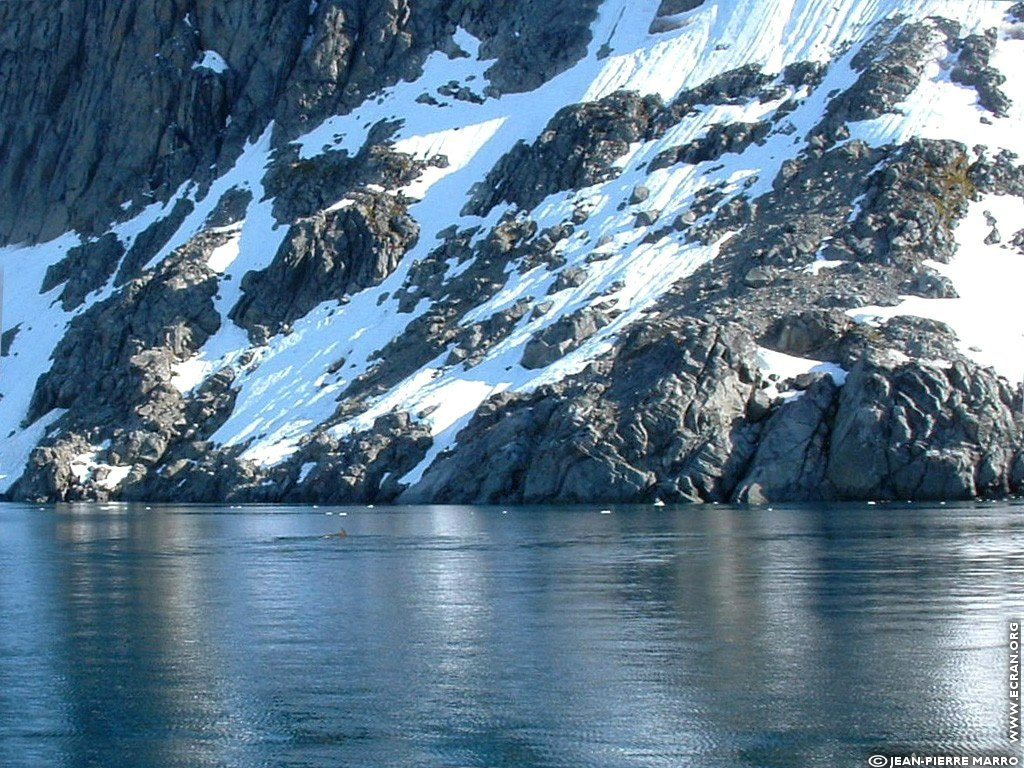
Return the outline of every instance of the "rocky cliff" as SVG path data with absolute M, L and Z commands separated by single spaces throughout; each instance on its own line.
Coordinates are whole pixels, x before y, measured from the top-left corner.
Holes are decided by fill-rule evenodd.
M 6 276 L 0 381 L 0 494 L 42 500 L 393 502 L 782 501 L 848 499 L 959 499 L 1017 493 L 1024 487 L 1024 318 L 1017 306 L 1024 264 L 1024 102 L 1024 4 L 979 0 L 545 0 L 160 0 L 48 3 L 29 0 L 0 4 L 0 255 Z

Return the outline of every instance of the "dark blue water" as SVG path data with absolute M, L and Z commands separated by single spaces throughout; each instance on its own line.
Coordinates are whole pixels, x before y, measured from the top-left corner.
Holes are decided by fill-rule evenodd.
M 1007 746 L 1007 621 L 1024 613 L 1024 507 L 1004 505 L 747 510 L 718 507 L 679 509 L 520 509 L 434 508 L 337 510 L 270 508 L 0 507 L 0 765 L 36 767 L 379 766 L 609 767 L 626 766 L 863 766 L 869 753 L 892 746 L 950 751 Z M 348 537 L 323 538 L 344 528 Z

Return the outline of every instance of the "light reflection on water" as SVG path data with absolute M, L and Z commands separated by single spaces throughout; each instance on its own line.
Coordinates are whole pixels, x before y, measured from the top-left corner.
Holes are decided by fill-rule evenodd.
M 948 751 L 1006 747 L 1006 623 L 1024 610 L 1024 507 L 1003 504 L 927 507 L 888 506 L 750 510 L 716 507 L 674 509 L 620 508 L 605 516 L 593 509 L 349 508 L 345 517 L 306 508 L 256 508 L 0 507 L 0 765 L 21 766 L 595 766 L 861 766 L 870 752 L 889 746 Z M 344 526 L 348 538 L 323 538 Z

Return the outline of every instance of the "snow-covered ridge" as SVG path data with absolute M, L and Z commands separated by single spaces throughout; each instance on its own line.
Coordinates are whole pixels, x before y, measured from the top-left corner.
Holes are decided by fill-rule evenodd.
M 289 228 L 275 220 L 272 199 L 265 199 L 264 174 L 274 160 L 270 128 L 247 147 L 234 167 L 205 189 L 187 182 L 167 205 L 153 205 L 110 230 L 127 249 L 153 223 L 169 215 L 177 200 L 189 199 L 194 207 L 146 266 L 151 270 L 203 231 L 223 194 L 235 188 L 253 193 L 244 214 L 206 261 L 218 284 L 215 304 L 222 325 L 191 358 L 175 363 L 173 384 L 182 393 L 193 393 L 211 374 L 231 367 L 237 394 L 231 411 L 209 438 L 215 446 L 238 449 L 242 461 L 269 468 L 297 456 L 309 434 L 323 424 L 335 439 L 370 429 L 381 415 L 400 411 L 423 425 L 433 441 L 429 452 L 401 481 L 414 485 L 438 456 L 452 447 L 480 404 L 499 392 L 528 393 L 579 373 L 614 346 L 623 333 L 649 314 L 674 285 L 716 259 L 732 233 L 710 242 L 650 235 L 693 210 L 707 188 L 715 188 L 726 201 L 741 194 L 751 199 L 770 191 L 784 164 L 804 148 L 834 96 L 858 80 L 851 60 L 884 20 L 900 16 L 907 23 L 943 16 L 961 22 L 960 36 L 998 29 L 991 65 L 1009 74 L 1024 57 L 1024 42 L 1006 16 L 1007 3 L 989 0 L 710 0 L 651 34 L 659 0 L 606 0 L 594 26 L 588 54 L 576 65 L 530 93 L 485 97 L 487 61 L 479 59 L 479 41 L 461 29 L 454 40 L 467 57 L 432 54 L 419 79 L 390 87 L 349 114 L 330 118 L 297 140 L 299 160 L 313 162 L 327 151 L 358 152 L 381 121 L 399 121 L 391 147 L 429 165 L 412 183 L 383 193 L 407 197 L 420 232 L 417 244 L 379 285 L 323 303 L 263 345 L 255 345 L 229 315 L 242 296 L 243 276 L 271 264 Z M 433 308 L 426 298 L 409 313 L 400 304 L 415 265 L 427 261 L 450 227 L 479 228 L 473 242 L 481 242 L 511 208 L 500 205 L 481 218 L 460 213 L 477 185 L 518 142 L 533 143 L 559 109 L 627 90 L 668 100 L 723 73 L 752 65 L 775 80 L 772 98 L 701 106 L 657 138 L 636 143 L 618 162 L 614 180 L 550 195 L 531 211 L 516 212 L 544 231 L 586 210 L 588 220 L 554 248 L 563 266 L 508 269 L 505 285 L 456 320 L 463 328 L 487 321 L 525 301 L 534 309 L 515 320 L 512 329 L 470 365 L 452 364 L 446 350 L 339 420 L 339 401 L 353 383 L 376 366 L 382 349 Z M 961 298 L 945 300 L 910 298 L 898 306 L 853 308 L 848 314 L 864 319 L 906 313 L 943 319 L 958 332 L 964 353 L 1015 382 L 1024 376 L 1024 330 L 1012 288 L 1024 257 L 1007 244 L 1024 213 L 1021 199 L 994 197 L 976 203 L 957 230 L 958 258 L 935 268 L 953 281 Z M 26 425 L 34 384 L 49 368 L 51 355 L 73 320 L 121 290 L 112 280 L 68 313 L 57 300 L 59 287 L 41 296 L 44 274 L 83 239 L 72 232 L 48 244 L 0 249 L 6 273 L 4 328 L 16 328 L 0 381 L 0 493 L 9 489 L 58 412 Z M 978 105 L 975 90 L 949 80 L 948 52 L 937 41 L 920 84 L 895 113 L 853 125 L 849 137 L 876 148 L 921 136 L 1024 153 L 1024 85 L 1011 75 L 1002 88 L 1012 104 L 1006 117 L 994 118 Z M 651 161 L 664 151 L 706 137 L 715 125 L 769 121 L 786 102 L 796 105 L 765 139 L 711 161 L 650 170 Z M 548 328 L 597 305 L 611 320 L 562 357 L 539 369 L 522 367 L 524 347 Z M 128 478 L 128 469 L 82 453 L 71 469 L 81 481 L 102 465 L 109 491 Z M 829 65 L 816 89 L 782 81 L 785 68 L 805 61 Z M 194 67 L 224 73 L 228 63 L 211 50 Z M 988 215 L 995 217 L 1006 236 L 1000 244 L 986 244 Z M 445 278 L 456 279 L 470 263 L 450 263 Z M 781 357 L 762 356 L 766 373 Z M 839 386 L 845 371 L 828 369 Z M 570 269 L 578 276 L 573 281 L 559 280 Z M 644 200 L 629 205 L 640 186 Z M 821 366 L 809 359 L 801 372 Z

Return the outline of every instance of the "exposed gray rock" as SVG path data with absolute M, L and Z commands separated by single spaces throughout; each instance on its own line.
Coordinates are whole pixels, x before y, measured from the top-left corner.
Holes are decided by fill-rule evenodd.
M 653 135 L 660 135 L 669 128 L 679 123 L 682 118 L 690 113 L 699 105 L 742 104 L 760 96 L 764 90 L 775 79 L 754 65 L 747 65 L 717 75 L 697 86 L 679 93 L 667 107 L 659 113 L 653 122 L 652 131 Z
M 679 18 L 680 15 L 697 8 L 703 4 L 704 0 L 663 0 L 655 18 L 651 23 L 649 29 L 649 34 L 657 34 L 672 31 L 685 26 L 686 18 Z
M 0 336 L 0 357 L 6 357 L 10 355 L 12 347 L 21 329 L 21 325 L 19 324 L 4 331 Z
M 432 443 L 429 428 L 403 413 L 394 413 L 379 418 L 370 430 L 351 435 L 337 442 L 322 436 L 311 441 L 293 464 L 296 469 L 295 484 L 286 484 L 285 498 L 294 501 L 337 503 L 386 503 L 394 500 L 403 487 L 398 481 L 423 460 Z M 298 474 L 308 464 L 314 465 L 305 478 L 300 478 Z
M 797 357 L 826 358 L 853 322 L 842 312 L 812 309 L 785 315 L 776 321 L 762 340 L 764 345 L 777 351 Z
M 256 343 L 261 343 L 324 301 L 338 299 L 380 282 L 393 271 L 402 257 L 418 238 L 419 227 L 409 215 L 403 201 L 387 194 L 358 194 L 348 206 L 302 220 L 290 229 L 271 264 L 263 271 L 246 273 L 242 283 L 243 296 L 231 312 L 231 319 L 250 332 L 250 338 Z
M 771 284 L 774 279 L 774 275 L 768 270 L 762 267 L 753 267 L 744 275 L 743 280 L 744 285 L 749 288 L 762 288 Z
M 692 141 L 685 145 L 666 150 L 652 160 L 650 166 L 651 170 L 669 167 L 678 163 L 695 164 L 716 160 L 728 153 L 741 153 L 753 144 L 763 142 L 773 127 L 767 122 L 750 123 L 738 122 L 726 124 L 718 124 L 711 126 L 706 135 Z
M 597 15 L 601 0 L 582 0 L 574 5 L 570 14 L 556 4 L 534 0 L 519 0 L 514 14 L 510 14 L 508 7 L 483 0 L 475 0 L 469 13 L 463 16 L 466 28 L 483 39 L 480 55 L 484 60 L 498 59 L 485 73 L 492 84 L 501 93 L 514 93 L 532 90 L 566 69 L 582 58 L 591 39 L 590 27 Z
M 125 247 L 114 234 L 107 234 L 99 238 L 70 249 L 64 259 L 48 268 L 40 292 L 45 293 L 64 282 L 65 286 L 60 296 L 64 310 L 69 311 L 80 305 L 87 295 L 103 287 L 113 275 L 125 253 Z
M 960 298 L 951 280 L 946 276 L 931 272 L 921 272 L 911 279 L 902 284 L 899 293 L 920 296 L 926 298 Z
M 527 369 L 544 368 L 577 348 L 603 327 L 609 324 L 610 318 L 602 312 L 588 308 L 562 318 L 547 327 L 540 333 L 530 340 L 525 347 L 521 363 Z
M 559 272 L 558 276 L 549 289 L 548 294 L 551 295 L 572 288 L 580 287 L 586 280 L 588 275 L 587 270 L 581 267 L 568 267 Z
M 8 160 L 0 170 L 0 241 L 47 239 L 73 227 L 89 232 L 124 214 L 119 205 L 127 200 L 169 196 L 185 178 L 235 154 L 249 133 L 268 120 L 277 92 L 300 51 L 310 5 L 304 0 L 204 3 L 195 0 L 110 2 L 103 0 L 67 7 L 35 1 L 0 4 L 0 49 L 5 51 L 0 71 L 0 152 Z M 193 67 L 205 49 L 219 51 L 230 67 L 223 73 Z
M 140 277 L 144 268 L 160 251 L 177 231 L 186 218 L 194 209 L 194 203 L 186 197 L 176 202 L 168 214 L 156 220 L 137 236 L 123 260 L 115 278 L 115 286 L 121 286 L 129 281 Z
M 1000 88 L 1006 81 L 1006 77 L 989 63 L 997 38 L 996 30 L 991 30 L 985 34 L 968 36 L 960 44 L 960 49 L 956 64 L 950 72 L 950 79 L 954 82 L 974 88 L 977 92 L 979 105 L 999 117 L 1005 117 L 1011 102 Z
M 161 434 L 139 430 L 121 431 L 109 449 L 109 458 L 115 465 L 125 465 L 137 462 L 148 464 L 154 464 L 160 460 L 166 452 L 169 443 Z
M 77 477 L 72 469 L 72 464 L 76 457 L 89 451 L 89 444 L 81 438 L 77 437 L 53 446 L 44 446 L 36 448 L 31 454 L 24 475 L 18 483 L 17 494 L 19 498 L 65 501 L 82 499 L 85 495 Z
M 55 408 L 77 409 L 90 412 L 98 418 L 101 411 L 121 416 L 127 405 L 146 402 L 155 387 L 170 389 L 170 363 L 187 357 L 220 327 L 220 319 L 212 304 L 217 282 L 201 256 L 209 251 L 217 241 L 201 236 L 201 240 L 186 246 L 145 276 L 129 283 L 123 291 L 77 316 L 53 354 L 53 367 L 37 382 L 28 416 L 29 423 Z
M 957 361 L 947 368 L 866 360 L 852 370 L 840 396 L 829 455 L 828 479 L 840 497 L 852 499 L 897 499 L 930 500 L 964 498 L 1010 492 L 1013 462 L 1019 449 L 1020 425 L 1014 422 L 1013 397 L 1005 382 L 1000 382 L 991 372 Z
M 1016 233 L 1010 241 L 1010 244 L 1022 254 L 1024 254 L 1024 228 Z
M 636 205 L 644 202 L 650 197 L 650 189 L 644 185 L 639 185 L 634 188 L 629 201 L 630 205 Z
M 717 328 L 698 322 L 667 321 L 656 327 L 640 328 L 628 335 L 612 356 L 592 365 L 587 371 L 553 387 L 545 387 L 530 395 L 501 395 L 487 401 L 460 436 L 457 451 L 436 461 L 422 481 L 401 497 L 405 502 L 429 499 L 445 502 L 507 503 L 541 501 L 576 502 L 585 501 L 726 499 L 741 469 L 749 460 L 758 428 L 742 420 L 755 386 L 752 342 L 735 329 Z
M 857 216 L 844 235 L 845 243 L 858 259 L 910 265 L 929 259 L 947 262 L 955 250 L 954 226 L 966 213 L 968 203 L 975 197 L 976 186 L 971 176 L 971 162 L 963 145 L 958 143 L 913 139 L 901 148 L 886 165 L 871 175 Z
M 471 365 L 478 363 L 489 349 L 509 335 L 516 327 L 520 321 L 530 313 L 532 302 L 525 298 L 508 308 L 496 313 L 482 322 L 472 324 L 459 335 L 458 342 L 449 357 L 448 364 L 455 364 L 461 362 Z
M 761 434 L 756 454 L 746 476 L 735 490 L 735 500 L 742 503 L 755 503 L 817 500 L 828 499 L 831 492 L 824 481 L 828 466 L 828 448 L 839 389 L 828 375 L 821 375 L 797 398 L 777 408 Z
M 655 224 L 658 220 L 660 216 L 660 211 L 656 209 L 649 209 L 651 210 L 642 211 L 638 213 L 634 222 L 636 227 L 649 227 Z
M 538 232 L 536 223 L 529 219 L 507 216 L 480 241 L 471 246 L 474 229 L 449 231 L 443 243 L 421 262 L 411 266 L 407 285 L 398 294 L 401 311 L 410 311 L 424 298 L 433 299 L 433 305 L 423 314 L 411 321 L 404 331 L 372 356 L 376 366 L 355 379 L 346 390 L 341 400 L 350 400 L 349 406 L 342 406 L 336 418 L 346 418 L 347 409 L 361 398 L 381 393 L 417 370 L 463 338 L 464 331 L 456 322 L 467 312 L 494 296 L 506 284 L 509 274 L 505 267 L 516 262 L 536 261 L 553 247 L 553 231 Z M 461 262 L 471 258 L 470 264 L 455 279 L 444 281 L 448 262 L 454 260 Z M 488 344 L 501 338 L 501 334 L 484 333 L 473 352 L 476 356 L 485 352 Z M 500 320 L 497 329 L 511 329 L 510 324 Z
M 273 209 L 276 220 L 281 223 L 289 223 L 315 214 L 370 185 L 377 185 L 389 189 L 397 189 L 413 181 L 424 169 L 424 164 L 393 150 L 385 144 L 396 125 L 389 123 L 378 123 L 371 132 L 366 144 L 354 157 L 343 151 L 328 151 L 309 159 L 300 159 L 296 148 L 279 153 L 264 180 L 267 196 L 273 198 Z
M 853 60 L 853 67 L 861 72 L 853 86 L 829 102 L 824 119 L 815 132 L 829 140 L 843 139 L 846 124 L 850 122 L 873 119 L 893 110 L 897 104 L 905 100 L 918 86 L 924 71 L 929 49 L 936 34 L 935 28 L 927 24 L 905 24 L 890 41 L 892 27 L 900 22 L 894 18 L 891 24 L 883 26 L 872 41 L 863 47 Z
M 38 0 L 0 4 L 0 49 L 6 52 L 0 72 L 1 152 L 9 161 L 0 170 L 0 242 L 46 239 L 73 227 L 90 233 L 123 214 L 121 204 L 134 199 L 133 211 L 152 198 L 167 199 L 187 177 L 204 178 L 231 165 L 245 141 L 276 119 L 279 143 L 311 127 L 330 114 L 348 112 L 375 91 L 418 75 L 424 59 L 436 49 L 463 56 L 451 37 L 460 24 L 482 40 L 481 57 L 494 62 L 486 72 L 495 93 L 531 90 L 579 60 L 585 53 L 599 0 L 585 0 L 567 14 L 560 5 L 523 0 L 497 5 L 481 0 L 326 0 L 312 5 L 306 0 L 228 0 L 214 4 L 197 0 L 111 2 L 102 0 L 68 10 Z M 197 65 L 209 49 L 227 62 L 224 72 Z
M 979 157 L 977 161 L 971 164 L 967 170 L 968 180 L 980 192 L 1003 195 L 1024 196 L 1024 164 L 1020 163 L 1017 154 L 1004 149 L 997 152 L 994 157 L 990 156 L 986 147 L 978 146 L 973 149 Z
M 195 427 L 189 421 L 183 396 L 172 384 L 172 365 L 191 356 L 219 328 L 220 318 L 212 303 L 217 281 L 205 262 L 210 252 L 222 242 L 222 235 L 201 235 L 146 274 L 127 284 L 121 292 L 77 315 L 54 352 L 52 368 L 36 382 L 26 422 L 30 424 L 56 407 L 69 410 L 57 423 L 61 427 L 34 450 L 28 468 L 12 492 L 19 498 L 54 499 L 109 498 L 110 490 L 99 476 L 80 478 L 68 468 L 75 456 L 91 453 L 89 446 L 110 442 L 114 451 L 106 457 L 139 465 L 142 476 L 146 470 L 142 465 L 160 461 L 169 444 Z
M 661 99 L 653 96 L 641 97 L 635 93 L 617 92 L 601 100 L 567 107 L 558 112 L 532 146 L 521 142 L 505 155 L 477 188 L 463 213 L 483 216 L 501 202 L 514 203 L 524 210 L 533 208 L 548 195 L 568 189 L 576 189 L 612 178 L 616 174 L 612 163 L 629 149 L 629 145 L 647 134 L 653 117 L 662 107 Z
M 677 15 L 693 10 L 701 6 L 704 0 L 662 0 L 657 12 L 658 17 Z
M 827 72 L 828 66 L 822 62 L 804 61 L 788 65 L 783 71 L 783 82 L 787 85 L 795 87 L 805 87 L 816 88 L 821 82 Z
M 252 192 L 247 189 L 232 188 L 223 194 L 214 209 L 207 218 L 205 224 L 206 228 L 218 228 L 229 227 L 238 223 L 243 220 L 253 197 Z

